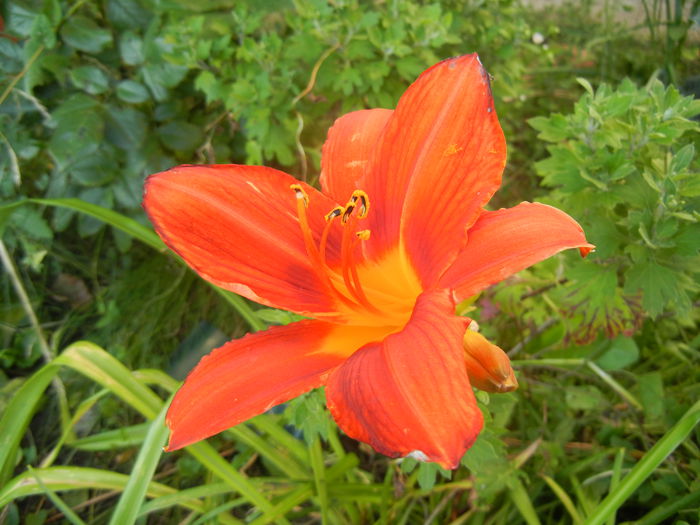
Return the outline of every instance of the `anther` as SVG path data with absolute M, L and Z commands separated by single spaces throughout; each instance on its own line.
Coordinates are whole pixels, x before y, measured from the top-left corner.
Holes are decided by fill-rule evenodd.
M 342 215 L 341 222 L 343 225 L 347 224 L 347 223 L 355 208 L 355 205 L 352 203 L 348 203 L 348 205 L 346 206 Z
M 360 190 L 355 190 L 352 195 L 350 201 L 352 204 L 356 204 L 359 200 L 358 218 L 362 219 L 366 217 L 369 211 L 369 200 L 367 195 L 364 191 Z
M 368 240 L 370 237 L 370 230 L 363 230 L 356 232 L 357 239 L 364 240 Z
M 338 217 L 344 212 L 344 208 L 340 206 L 338 206 L 330 211 L 329 213 L 325 215 L 325 219 L 328 223 L 329 222 Z
M 297 199 L 303 199 L 305 208 L 309 206 L 309 199 L 308 195 L 304 190 L 300 184 L 293 184 L 289 187 L 295 192 Z

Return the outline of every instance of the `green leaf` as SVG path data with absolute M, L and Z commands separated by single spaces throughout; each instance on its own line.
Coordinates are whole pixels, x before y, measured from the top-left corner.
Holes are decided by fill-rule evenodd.
M 540 139 L 550 142 L 559 142 L 565 139 L 569 136 L 570 132 L 569 124 L 566 118 L 560 114 L 554 114 L 549 117 L 535 117 L 528 120 L 528 124 L 535 129 L 540 132 L 538 136 Z
M 139 509 L 143 503 L 163 450 L 169 431 L 165 423 L 165 416 L 170 403 L 165 403 L 159 414 L 151 423 L 145 439 L 131 471 L 129 479 L 116 506 L 113 510 L 109 525 L 131 525 L 136 521 Z
M 148 422 L 139 424 L 87 436 L 69 443 L 70 447 L 80 450 L 87 451 L 112 451 L 135 446 L 143 442 L 150 425 Z
M 148 419 L 154 418 L 162 408 L 163 402 L 154 392 L 136 380 L 128 369 L 103 349 L 92 343 L 85 341 L 80 341 L 70 345 L 54 360 L 55 364 L 69 367 L 98 383 L 112 392 Z
M 105 136 L 109 139 L 111 143 L 124 150 L 129 151 L 139 150 L 145 141 L 147 129 L 147 118 L 142 112 L 134 108 L 128 107 L 109 106 L 107 109 L 107 119 L 105 131 Z
M 75 94 L 62 103 L 52 114 L 56 128 L 49 143 L 49 150 L 58 162 L 59 168 L 66 169 L 80 157 L 94 153 L 99 146 L 102 139 L 104 123 L 102 117 L 102 108 L 98 101 L 84 94 Z
M 31 472 L 26 472 L 17 476 L 0 489 L 0 507 L 4 506 L 13 500 L 31 495 L 41 494 L 44 490 L 36 480 L 35 475 L 39 477 L 43 485 L 55 491 L 87 489 L 97 489 L 122 490 L 126 485 L 129 477 L 125 474 L 99 469 L 73 466 L 69 467 L 52 467 L 40 469 L 35 469 Z M 156 482 L 149 482 L 147 493 L 150 497 L 160 497 L 175 493 L 175 489 Z M 199 512 L 203 512 L 203 504 L 189 500 L 183 502 L 183 506 Z
M 0 487 L 2 487 L 9 478 L 15 466 L 15 460 L 19 445 L 31 420 L 43 397 L 44 392 L 60 368 L 52 363 L 45 366 L 31 376 L 13 396 L 0 417 Z M 4 506 L 0 496 L 0 508 Z
M 33 239 L 46 240 L 53 238 L 53 232 L 49 225 L 38 210 L 30 207 L 22 207 L 14 210 L 11 221 L 15 228 Z
M 202 143 L 204 136 L 199 127 L 184 121 L 172 121 L 158 128 L 158 134 L 163 144 L 172 150 L 178 152 L 192 152 Z
M 643 407 L 645 415 L 648 421 L 662 421 L 665 415 L 665 397 L 662 377 L 659 372 L 650 372 L 652 373 L 642 374 L 637 377 L 637 381 L 638 397 Z
M 30 202 L 69 209 L 90 215 L 130 235 L 144 243 L 159 251 L 165 251 L 165 246 L 158 236 L 149 228 L 144 226 L 132 219 L 110 209 L 105 208 L 76 199 L 32 199 L 25 202 Z
M 577 410 L 588 411 L 596 409 L 605 404 L 603 396 L 599 389 L 591 385 L 586 385 L 584 386 L 567 386 L 565 392 L 565 399 L 568 406 L 573 410 Z
M 69 74 L 72 82 L 78 88 L 92 95 L 102 94 L 109 88 L 109 81 L 105 73 L 99 68 L 95 66 L 81 66 L 71 70 Z
M 695 149 L 692 143 L 684 146 L 674 154 L 671 163 L 670 170 L 673 175 L 681 172 L 689 166 L 695 154 Z
M 99 27 L 94 20 L 82 15 L 74 15 L 66 22 L 61 31 L 61 36 L 66 43 L 74 48 L 87 53 L 95 54 L 99 53 L 107 47 L 112 41 L 112 35 L 109 30 Z
M 641 290 L 643 294 L 642 305 L 647 312 L 654 318 L 662 312 L 669 301 L 675 299 L 682 291 L 678 289 L 678 277 L 674 271 L 651 260 L 643 260 L 630 268 L 626 273 L 626 279 L 625 290 L 632 294 Z
M 622 369 L 636 362 L 639 358 L 639 349 L 634 339 L 624 336 L 620 336 L 610 342 L 608 350 L 596 360 L 597 364 L 602 368 L 609 371 Z
M 130 30 L 123 33 L 119 42 L 119 48 L 121 59 L 125 64 L 133 66 L 142 64 L 144 60 L 143 47 L 143 42 L 141 38 Z
M 31 39 L 37 43 L 44 46 L 48 49 L 52 49 L 56 44 L 56 36 L 55 29 L 48 17 L 43 14 L 39 14 L 34 20 L 31 31 Z
M 133 80 L 123 80 L 117 85 L 116 92 L 117 95 L 120 100 L 133 104 L 137 104 L 145 102 L 151 97 L 145 86 Z

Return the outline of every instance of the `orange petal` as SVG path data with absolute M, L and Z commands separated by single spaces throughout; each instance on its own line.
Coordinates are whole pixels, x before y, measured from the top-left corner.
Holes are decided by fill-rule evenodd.
M 468 244 L 454 263 L 441 278 L 440 285 L 455 289 L 456 300 L 461 301 L 529 266 L 545 259 L 565 249 L 578 248 L 585 254 L 593 248 L 586 240 L 582 229 L 577 222 L 565 213 L 553 207 L 537 203 L 524 202 L 512 208 L 483 213 L 468 233 Z
M 150 176 L 146 183 L 143 204 L 160 237 L 204 278 L 221 287 L 238 293 L 258 302 L 306 314 L 334 311 L 334 307 L 313 270 L 306 251 L 297 215 L 295 194 L 289 185 L 300 182 L 286 174 L 269 168 L 228 165 L 217 166 L 182 166 Z M 336 204 L 315 189 L 304 186 L 310 197 L 308 219 L 317 243 L 325 222 L 322 217 Z M 339 243 L 331 239 L 329 245 L 329 257 L 337 257 Z
M 396 243 L 400 235 L 425 288 L 429 288 L 453 260 L 466 242 L 465 231 L 476 219 L 482 207 L 499 187 L 506 156 L 505 140 L 494 110 L 489 77 L 474 54 L 445 60 L 425 71 L 403 95 L 387 125 L 373 162 L 373 170 L 360 184 L 367 193 L 374 206 L 368 220 L 372 236 L 370 241 L 375 256 Z
M 359 347 L 370 341 L 379 340 L 386 335 L 386 329 L 376 328 L 350 327 L 310 320 L 305 320 L 291 325 L 276 327 L 229 342 L 202 359 L 189 375 L 173 400 L 166 418 L 171 434 L 168 450 L 174 450 L 218 433 L 322 384 L 330 369 L 340 364 Z
M 372 109 L 352 112 L 338 118 L 330 129 L 322 150 L 320 184 L 323 192 L 333 198 L 340 203 L 345 203 L 357 187 L 356 182 L 365 174 L 371 155 L 386 124 L 393 111 L 385 109 Z
M 491 343 L 479 333 L 468 329 L 465 333 L 463 340 L 466 368 L 471 384 L 475 387 L 485 391 L 499 393 L 513 391 L 519 386 L 507 355 L 502 349 Z
M 425 293 L 419 297 L 412 318 L 402 331 L 388 336 L 383 341 L 363 347 L 330 374 L 326 384 L 326 394 L 329 408 L 340 427 L 351 437 L 368 443 L 380 453 L 393 457 L 411 455 L 417 458 L 436 462 L 447 468 L 456 468 L 465 451 L 472 445 L 482 426 L 482 415 L 478 407 L 465 370 L 462 343 L 465 327 L 465 320 L 454 316 L 454 306 L 445 291 Z

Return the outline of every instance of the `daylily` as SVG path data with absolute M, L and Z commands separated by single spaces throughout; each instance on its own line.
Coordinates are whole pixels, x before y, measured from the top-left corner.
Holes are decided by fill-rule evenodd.
M 391 457 L 411 456 L 454 469 L 479 433 L 483 421 L 471 386 L 504 392 L 518 385 L 506 354 L 469 327 L 470 319 L 456 315 L 454 305 L 518 271 L 567 248 L 591 249 L 578 223 L 554 207 L 526 202 L 509 209 L 483 210 L 499 185 L 506 157 L 505 141 L 494 108 L 488 75 L 475 54 L 445 60 L 425 71 L 401 98 L 395 110 L 377 109 L 352 112 L 335 121 L 322 150 L 320 191 L 279 171 L 265 167 L 233 165 L 181 166 L 149 177 L 143 204 L 160 237 L 205 279 L 267 306 L 289 310 L 310 318 L 233 340 L 202 359 L 178 391 L 166 416 L 171 434 L 168 450 L 177 449 L 219 432 L 316 387 L 324 386 L 329 410 L 344 433 Z

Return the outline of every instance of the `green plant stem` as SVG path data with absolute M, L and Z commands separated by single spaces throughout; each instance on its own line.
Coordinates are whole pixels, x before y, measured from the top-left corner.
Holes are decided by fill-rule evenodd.
M 609 517 L 613 515 L 632 494 L 655 470 L 687 437 L 700 420 L 700 400 L 698 400 L 662 438 L 653 446 L 620 483 L 615 490 L 609 493 L 587 518 L 586 525 L 603 525 Z
M 12 79 L 6 88 L 0 96 L 0 105 L 4 102 L 16 85 L 26 74 L 33 64 L 39 57 L 46 47 L 44 45 L 40 45 L 32 55 L 24 66 L 22 70 L 16 75 Z
M 51 362 L 54 356 L 48 343 L 34 311 L 29 298 L 3 241 L 0 238 L 0 259 L 10 279 L 24 311 L 28 318 L 37 338 L 41 353 L 45 362 L 47 363 Z M 64 385 L 58 377 L 52 378 L 52 385 L 57 395 L 60 410 L 62 418 L 62 427 L 65 428 L 70 418 Z
M 33 309 L 31 303 L 3 241 L 0 238 L 0 258 L 10 279 L 24 311 L 28 318 L 37 338 L 42 355 L 47 363 L 51 361 L 54 356 L 49 346 Z

